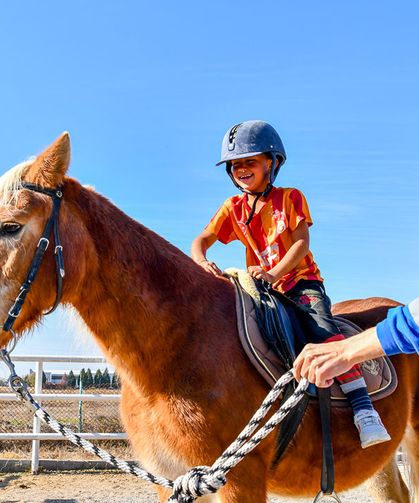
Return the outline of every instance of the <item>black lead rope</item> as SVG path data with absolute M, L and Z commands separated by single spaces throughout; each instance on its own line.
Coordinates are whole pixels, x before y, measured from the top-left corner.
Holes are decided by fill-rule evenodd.
M 59 212 L 63 195 L 61 187 L 54 189 L 44 188 L 32 183 L 22 182 L 21 188 L 26 189 L 50 196 L 53 203 L 52 211 L 39 241 L 26 278 L 21 287 L 13 305 L 9 311 L 8 316 L 1 330 L 7 331 L 11 330 L 15 321 L 19 314 L 22 308 L 27 295 L 29 292 L 32 284 L 35 279 L 41 264 L 44 255 L 50 242 L 49 237 L 53 229 L 55 244 L 55 257 L 57 277 L 57 289 L 55 302 L 50 310 L 46 314 L 52 313 L 58 305 L 61 299 L 63 280 L 65 273 L 64 265 L 63 250 L 60 242 L 58 224 Z

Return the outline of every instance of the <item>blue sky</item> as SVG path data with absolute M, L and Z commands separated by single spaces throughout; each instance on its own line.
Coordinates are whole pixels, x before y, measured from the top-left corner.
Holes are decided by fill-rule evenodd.
M 64 130 L 70 131 L 73 151 L 70 174 L 109 197 L 122 209 L 188 253 L 192 241 L 221 203 L 236 191 L 221 168 L 216 168 L 222 136 L 230 125 L 249 119 L 263 119 L 275 126 L 283 139 L 288 157 L 277 183 L 302 189 L 308 200 L 315 224 L 311 229 L 311 247 L 333 301 L 379 295 L 406 302 L 418 295 L 419 205 L 419 152 L 417 146 L 419 127 L 419 60 L 418 5 L 412 0 L 395 4 L 389 1 L 315 2 L 281 2 L 277 0 L 213 2 L 73 1 L 69 4 L 46 1 L 36 3 L 25 1 L 0 5 L 1 102 L 0 139 L 0 171 L 40 151 Z M 18 347 L 16 353 L 61 354 L 97 353 L 96 348 L 77 342 L 59 314 Z M 240 244 L 214 246 L 209 255 L 222 267 L 244 266 L 244 255 Z

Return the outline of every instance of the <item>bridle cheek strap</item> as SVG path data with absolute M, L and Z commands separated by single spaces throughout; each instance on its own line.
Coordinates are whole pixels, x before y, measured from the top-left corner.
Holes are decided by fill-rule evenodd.
M 51 309 L 44 314 L 51 314 L 56 308 L 61 300 L 63 284 L 63 280 L 65 273 L 63 251 L 59 235 L 59 214 L 63 193 L 60 186 L 55 189 L 44 188 L 37 185 L 22 181 L 21 188 L 30 190 L 50 196 L 53 204 L 51 214 L 46 224 L 43 232 L 40 238 L 31 264 L 25 280 L 21 286 L 14 303 L 8 312 L 8 316 L 2 328 L 3 331 L 10 331 L 16 319 L 20 313 L 27 295 L 38 272 L 44 255 L 49 245 L 51 230 L 53 230 L 55 243 L 55 252 L 54 254 L 56 266 L 57 288 L 55 301 Z

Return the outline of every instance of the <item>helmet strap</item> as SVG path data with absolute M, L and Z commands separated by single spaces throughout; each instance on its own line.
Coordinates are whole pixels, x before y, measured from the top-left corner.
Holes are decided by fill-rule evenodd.
M 253 217 L 256 210 L 256 206 L 258 201 L 262 195 L 262 193 L 258 193 L 254 201 L 248 218 L 245 223 L 245 224 L 247 227 L 250 223 Z
M 252 205 L 252 207 L 248 218 L 245 223 L 247 227 L 250 223 L 253 217 L 256 210 L 256 206 L 258 201 L 261 197 L 267 197 L 272 189 L 272 187 L 273 187 L 271 183 L 268 183 L 268 184 L 264 191 L 255 193 L 256 192 L 249 192 L 244 190 L 242 191 L 252 195 L 256 195 L 256 197 Z

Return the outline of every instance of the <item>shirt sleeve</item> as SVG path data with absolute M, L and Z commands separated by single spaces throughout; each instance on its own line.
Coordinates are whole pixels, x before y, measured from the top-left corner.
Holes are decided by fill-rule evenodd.
M 311 217 L 307 202 L 305 196 L 297 189 L 290 189 L 287 195 L 286 208 L 289 229 L 293 231 L 297 228 L 301 221 L 305 221 L 310 227 L 313 223 Z
M 384 351 L 387 355 L 391 355 L 403 353 L 419 353 L 419 297 L 407 306 L 402 306 L 394 308 L 389 311 L 386 319 L 377 325 L 377 334 Z
M 228 202 L 225 202 L 212 218 L 210 222 L 205 229 L 216 235 L 218 240 L 224 244 L 226 244 L 238 238 L 234 230 L 233 224 L 228 205 Z

